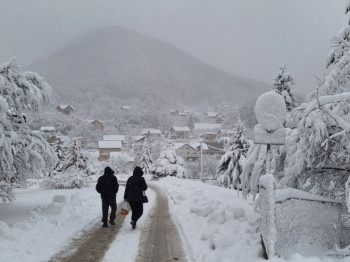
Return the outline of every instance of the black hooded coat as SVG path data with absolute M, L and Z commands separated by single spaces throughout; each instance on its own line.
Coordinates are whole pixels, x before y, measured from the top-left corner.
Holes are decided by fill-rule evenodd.
M 119 185 L 116 176 L 115 177 L 114 172 L 110 167 L 106 167 L 104 171 L 104 175 L 100 176 L 97 183 L 96 188 L 97 192 L 100 193 L 102 198 L 115 198 L 119 188 Z
M 147 185 L 144 178 L 141 176 L 143 176 L 143 172 L 141 168 L 140 167 L 136 167 L 133 172 L 133 176 L 129 177 L 127 181 L 124 195 L 124 199 L 125 199 L 129 202 L 142 202 L 143 191 L 147 190 Z

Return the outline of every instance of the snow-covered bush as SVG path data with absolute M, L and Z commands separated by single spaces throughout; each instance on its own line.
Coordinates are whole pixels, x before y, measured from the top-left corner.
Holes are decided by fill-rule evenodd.
M 37 177 L 49 173 L 51 169 L 55 166 L 57 160 L 51 147 L 42 136 L 30 130 L 27 117 L 24 112 L 31 111 L 37 113 L 41 107 L 50 105 L 52 100 L 51 92 L 51 88 L 38 74 L 31 72 L 22 73 L 14 60 L 1 66 L 0 67 L 0 139 L 1 143 L 0 152 L 0 184 L 1 182 L 0 194 L 2 200 L 13 200 L 10 184 L 11 179 L 15 179 L 17 183 L 25 184 L 27 178 Z
M 218 162 L 219 161 L 217 156 L 215 155 L 203 155 L 202 159 L 203 165 L 203 178 L 201 175 L 201 165 L 200 158 L 196 160 L 188 161 L 186 163 L 186 167 L 188 171 L 188 178 L 195 179 L 202 179 L 200 178 L 207 179 L 213 179 L 215 178 L 216 170 Z
M 167 142 L 167 143 L 163 150 L 160 154 L 160 156 L 155 162 L 152 168 L 151 173 L 156 178 L 164 177 L 169 176 L 175 176 L 181 178 L 186 178 L 187 176 L 187 171 L 185 167 L 185 163 L 183 159 L 181 157 L 177 156 L 175 150 L 174 146 L 171 142 Z
M 62 173 L 51 178 L 46 179 L 41 183 L 41 187 L 45 189 L 66 189 L 81 188 L 88 187 L 90 184 L 87 175 L 83 172 L 75 168 L 71 168 L 68 172 Z
M 129 160 L 130 156 L 126 153 L 116 152 L 112 152 L 110 156 L 110 158 L 108 162 L 108 166 L 112 168 L 115 172 L 117 174 L 123 174 L 131 172 L 132 168 L 132 167 Z
M 240 121 L 238 121 L 233 129 L 234 131 L 233 135 L 229 143 L 230 145 L 227 151 L 222 157 L 217 167 L 216 174 L 216 178 L 219 186 L 227 187 L 232 188 L 239 188 L 241 183 L 240 182 L 240 176 L 242 172 L 242 166 L 246 158 L 248 152 L 249 144 L 245 136 L 245 129 L 243 123 Z

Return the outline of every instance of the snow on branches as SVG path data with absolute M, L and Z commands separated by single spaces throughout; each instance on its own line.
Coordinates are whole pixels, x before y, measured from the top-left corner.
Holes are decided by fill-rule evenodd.
M 25 113 L 29 111 L 38 112 L 41 107 L 50 105 L 52 100 L 51 88 L 38 74 L 31 72 L 22 73 L 15 60 L 12 61 L 0 66 L 0 165 L 0 194 L 3 201 L 13 200 L 13 195 L 11 189 L 11 181 L 18 183 L 25 184 L 27 178 L 38 176 L 49 172 L 55 164 L 57 160 L 52 149 L 42 136 L 30 130 Z
M 183 159 L 179 156 L 176 155 L 175 148 L 173 144 L 171 142 L 167 142 L 166 146 L 164 147 L 162 152 L 160 153 L 160 157 L 156 160 L 151 171 L 155 178 L 170 176 L 175 176 L 181 178 L 186 178 L 187 176 L 187 171 L 185 167 L 185 163 Z
M 229 142 L 229 147 L 227 151 L 221 158 L 219 163 L 217 167 L 216 176 L 219 185 L 224 187 L 235 188 L 240 188 L 240 176 L 242 172 L 242 166 L 246 158 L 247 153 L 249 146 L 249 144 L 245 136 L 245 131 L 246 131 L 242 122 L 238 121 L 233 129 L 234 132 L 232 137 Z

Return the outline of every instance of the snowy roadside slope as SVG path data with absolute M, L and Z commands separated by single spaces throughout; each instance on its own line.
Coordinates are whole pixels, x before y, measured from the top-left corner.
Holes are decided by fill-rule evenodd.
M 11 203 L 0 203 L 0 262 L 46 261 L 54 254 L 66 245 L 67 245 L 71 237 L 75 236 L 84 229 L 93 226 L 95 222 L 99 221 L 101 214 L 101 202 L 99 194 L 94 190 L 95 182 L 90 188 L 67 190 L 17 190 L 17 199 Z M 120 192 L 118 192 L 117 201 L 121 201 L 124 191 L 124 187 L 120 187 Z
M 156 183 L 167 189 L 169 196 L 169 207 L 174 221 L 177 225 L 183 238 L 184 249 L 188 251 L 187 257 L 197 262 L 224 262 L 228 261 L 245 262 L 263 260 L 262 256 L 263 252 L 260 242 L 260 235 L 254 222 L 259 217 L 253 210 L 253 206 L 248 204 L 251 202 L 238 197 L 236 191 L 205 184 L 197 181 L 183 180 L 171 177 L 167 177 Z
M 251 200 L 245 200 L 237 195 L 236 191 L 202 183 L 198 181 L 185 180 L 171 177 L 167 177 L 156 182 L 165 188 L 168 192 L 170 212 L 182 235 L 184 248 L 188 252 L 187 257 L 195 262 L 229 262 L 233 261 L 238 262 L 249 262 L 262 261 L 262 250 L 260 242 L 260 235 L 257 231 L 257 226 L 253 222 L 259 217 L 254 211 L 254 207 Z M 296 253 L 285 259 L 275 257 L 268 261 L 275 262 L 336 262 L 340 261 L 345 262 L 350 262 L 350 257 L 346 258 L 322 257 L 305 257 Z

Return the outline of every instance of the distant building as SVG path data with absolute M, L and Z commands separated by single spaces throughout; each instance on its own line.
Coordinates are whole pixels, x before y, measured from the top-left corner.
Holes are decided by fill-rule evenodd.
M 188 127 L 179 127 L 173 126 L 170 130 L 170 135 L 172 139 L 181 139 L 188 138 L 191 132 L 190 128 Z
M 148 138 L 156 138 L 161 137 L 162 133 L 161 130 L 149 128 L 145 128 L 147 129 L 142 129 L 141 134 L 142 135 L 147 137 Z
M 93 130 L 96 131 L 101 131 L 101 133 L 104 129 L 104 127 L 102 123 L 103 122 L 101 122 L 97 120 L 92 120 L 88 122 L 93 126 Z
M 220 124 L 221 124 L 225 121 L 224 120 L 223 118 L 218 116 L 215 120 L 215 123 Z
M 131 106 L 123 105 L 122 104 L 121 108 L 123 111 L 127 111 L 131 109 Z
M 105 141 L 120 141 L 124 147 L 126 143 L 126 139 L 125 135 L 103 135 L 103 138 L 101 138 Z
M 206 133 L 204 133 L 199 136 L 205 140 L 203 141 L 210 141 L 217 140 L 217 135 L 216 133 L 208 132 Z
M 105 161 L 109 160 L 111 151 L 112 152 L 120 152 L 122 149 L 122 145 L 121 141 L 98 141 L 99 156 L 99 160 L 101 161 Z
M 75 110 L 75 108 L 73 106 L 69 105 L 58 105 L 56 109 L 60 112 L 66 115 L 70 115 L 73 110 Z
M 177 154 L 187 161 L 200 159 L 199 158 L 201 157 L 201 149 L 200 147 L 201 143 L 199 142 L 181 143 L 177 142 L 179 143 L 174 143 L 174 146 Z M 202 143 L 202 155 L 204 155 L 208 154 L 209 150 L 208 146 L 204 143 Z
M 51 145 L 58 141 L 60 141 L 60 138 L 56 136 L 51 136 L 47 139 L 45 140 Z
M 213 111 L 208 111 L 207 110 L 206 115 L 208 119 L 213 119 L 213 120 L 217 117 L 218 113 Z
M 44 126 L 40 128 L 40 132 L 43 133 L 47 133 L 45 134 L 50 133 L 55 133 L 56 130 L 54 126 Z

